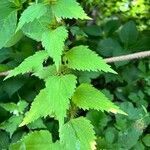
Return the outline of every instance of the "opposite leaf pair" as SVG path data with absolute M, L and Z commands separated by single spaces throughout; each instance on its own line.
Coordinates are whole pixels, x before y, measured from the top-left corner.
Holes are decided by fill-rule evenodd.
M 77 79 L 75 75 L 71 74 L 59 75 L 56 70 L 54 71 L 55 67 L 53 66 L 48 66 L 53 69 L 54 74 L 52 74 L 52 72 L 47 73 L 47 70 L 44 72 L 42 64 L 44 60 L 48 59 L 48 55 L 46 51 L 42 51 L 38 52 L 34 55 L 29 57 L 16 68 L 10 72 L 9 76 L 6 78 L 10 77 L 25 73 L 26 72 L 35 72 L 36 76 L 38 76 L 38 72 L 42 71 L 42 76 L 46 77 L 45 78 L 45 82 L 46 88 L 42 90 L 33 102 L 30 110 L 27 114 L 22 124 L 20 125 L 24 125 L 29 123 L 39 118 L 40 117 L 44 117 L 48 115 L 52 116 L 54 115 L 59 121 L 61 126 L 64 122 L 64 118 L 66 117 L 66 112 L 69 108 L 69 100 L 73 95 L 73 101 L 76 106 L 81 108 L 84 109 L 95 109 L 105 111 L 103 110 L 110 111 L 116 113 L 123 113 L 120 109 L 111 102 L 107 100 L 107 98 L 99 91 L 90 85 L 88 84 L 83 84 L 81 85 L 77 88 L 75 94 L 74 92 L 76 87 Z M 103 66 L 103 65 L 108 66 L 103 68 L 102 68 L 104 72 L 106 67 L 106 71 L 113 71 L 110 67 L 109 65 L 105 64 L 102 58 L 97 56 L 94 52 L 90 51 L 87 47 L 83 46 L 77 46 L 79 47 L 75 47 L 66 53 L 65 60 L 69 60 L 65 67 L 68 67 L 72 69 L 83 70 L 92 70 L 97 71 L 101 69 L 100 65 Z M 83 52 L 91 52 L 91 55 L 85 56 L 87 55 L 83 55 L 83 62 L 85 62 L 85 67 L 83 64 L 83 66 L 77 63 L 79 59 L 79 61 L 82 65 L 82 61 L 78 58 L 78 53 L 74 53 L 74 50 L 79 50 L 79 53 L 82 47 Z M 90 65 L 89 64 L 87 60 L 88 59 L 98 60 L 97 61 L 97 62 L 92 61 Z M 70 59 L 67 58 L 72 58 Z M 86 64 L 87 61 L 87 66 Z

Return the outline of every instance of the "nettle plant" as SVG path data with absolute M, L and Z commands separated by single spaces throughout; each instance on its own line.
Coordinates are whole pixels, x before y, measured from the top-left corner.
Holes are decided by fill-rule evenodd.
M 21 1 L 13 0 L 8 3 L 15 4 L 16 7 L 10 7 L 10 11 L 8 17 L 7 17 L 3 26 L 6 36 L 14 34 L 14 37 L 21 29 L 25 35 L 37 41 L 42 43 L 43 50 L 38 51 L 33 55 L 27 58 L 17 67 L 9 73 L 5 80 L 11 77 L 14 77 L 20 74 L 30 73 L 45 81 L 45 88 L 40 91 L 33 101 L 29 110 L 22 119 L 22 122 L 19 127 L 25 126 L 41 117 L 52 117 L 59 121 L 59 140 L 54 143 L 51 134 L 48 130 L 33 131 L 24 136 L 20 141 L 11 145 L 9 149 L 33 149 L 51 149 L 58 150 L 56 149 L 69 150 L 92 150 L 96 149 L 96 137 L 92 126 L 89 120 L 82 116 L 78 117 L 76 116 L 78 109 L 88 110 L 91 109 L 115 113 L 126 114 L 113 103 L 100 91 L 88 83 L 79 84 L 77 75 L 76 74 L 77 71 L 92 71 L 96 72 L 100 71 L 112 73 L 116 73 L 104 60 L 93 51 L 88 48 L 88 46 L 82 45 L 71 47 L 68 37 L 69 35 L 68 26 L 65 22 L 65 19 L 75 19 L 88 20 L 90 19 L 76 0 L 45 0 L 38 2 L 39 1 L 34 2 L 24 10 L 20 17 L 18 25 L 16 25 L 17 21 L 17 10 L 19 10 Z M 9 2 L 3 1 L 3 6 Z M 11 28 L 7 29 L 8 23 Z M 9 41 L 3 41 L 5 44 Z

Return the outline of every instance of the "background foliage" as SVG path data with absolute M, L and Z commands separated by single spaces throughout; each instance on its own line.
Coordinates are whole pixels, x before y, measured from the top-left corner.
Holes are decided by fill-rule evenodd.
M 88 110 L 90 111 L 79 111 L 75 116 L 85 116 L 93 123 L 97 138 L 98 149 L 131 149 L 140 150 L 149 149 L 150 145 L 150 119 L 149 115 L 150 83 L 150 61 L 149 58 L 146 59 L 122 62 L 117 62 L 111 65 L 118 73 L 118 75 L 106 74 L 102 74 L 94 72 L 79 72 L 78 74 L 80 83 L 88 82 L 93 83 L 96 88 L 100 89 L 114 102 L 119 105 L 124 111 L 128 113 L 128 116 L 117 115 L 113 115 L 98 111 Z M 109 57 L 141 51 L 150 50 L 150 44 L 149 17 L 148 13 L 149 9 L 149 1 L 144 0 L 132 1 L 123 0 L 121 1 L 94 0 L 90 0 L 86 1 L 82 0 L 81 2 L 84 9 L 94 20 L 90 21 L 83 21 L 67 20 L 66 22 L 70 31 L 69 42 L 73 45 L 87 45 L 103 57 Z M 48 128 L 51 132 L 55 142 L 58 138 L 58 122 L 52 119 L 46 118 L 46 120 L 39 119 L 35 122 L 30 124 L 26 127 L 18 127 L 22 120 L 23 116 L 23 112 L 27 110 L 28 106 L 43 87 L 44 83 L 36 77 L 28 75 L 21 76 L 3 81 L 3 77 L 0 77 L 0 103 L 15 102 L 8 106 L 1 103 L 0 112 L 0 149 L 7 149 L 10 143 L 13 143 L 19 140 L 25 134 L 36 129 L 43 129 Z M 25 36 L 20 31 L 12 40 L 6 41 L 2 41 L 9 45 L 4 48 L 0 49 L 0 72 L 10 70 L 17 66 L 26 58 L 32 55 L 37 51 L 41 49 L 41 42 L 36 42 Z M 22 0 L 22 5 L 18 5 L 19 14 L 24 10 L 31 1 Z M 2 10 L 0 7 L 0 14 L 5 15 L 9 10 Z M 13 2 L 17 3 L 17 0 L 11 0 L 13 6 Z M 5 36 L 0 34 L 0 37 Z

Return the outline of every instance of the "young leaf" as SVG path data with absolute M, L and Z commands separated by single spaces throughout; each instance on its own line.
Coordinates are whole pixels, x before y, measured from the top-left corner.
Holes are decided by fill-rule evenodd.
M 68 18 L 73 19 L 71 18 L 80 19 L 90 19 L 84 11 L 83 9 L 78 2 L 75 1 L 77 0 L 60 0 L 56 2 L 57 3 L 51 6 L 52 10 L 56 17 L 61 18 Z
M 9 75 L 4 79 L 7 79 L 13 76 L 15 76 L 19 74 L 23 74 L 27 72 L 34 71 L 39 70 L 37 69 L 42 69 L 43 67 L 42 63 L 43 63 L 44 60 L 48 58 L 48 55 L 46 51 L 38 51 L 40 52 L 36 52 L 34 55 L 27 58 L 17 67 L 9 73 Z
M 18 142 L 13 144 L 10 146 L 10 150 L 19 150 L 23 149 L 30 150 L 40 150 L 44 148 L 46 150 L 56 150 L 52 147 L 54 147 L 55 143 L 52 142 L 52 137 L 50 133 L 48 132 L 50 131 L 46 131 L 43 130 L 39 131 L 32 132 L 27 135 L 23 137 L 23 139 Z M 57 142 L 56 144 L 58 144 Z
M 44 4 L 40 3 L 36 4 L 34 4 L 30 6 L 26 9 L 25 10 L 22 14 L 19 20 L 18 26 L 16 31 L 17 31 L 23 27 L 25 23 L 27 23 L 31 22 L 36 19 L 40 18 L 42 16 L 47 12 L 47 8 Z
M 95 144 L 96 146 L 94 131 L 92 125 L 91 126 L 90 121 L 82 117 L 79 118 L 70 120 L 70 121 L 62 126 L 60 134 L 60 138 L 61 142 L 67 148 L 64 150 L 94 150 L 96 149 Z
M 42 39 L 42 43 L 45 48 L 49 54 L 53 59 L 56 65 L 57 69 L 58 69 L 61 62 L 61 57 L 63 50 L 64 46 L 64 42 L 66 39 L 68 35 L 68 31 L 64 28 L 66 27 L 60 26 L 62 27 L 59 27 L 52 31 L 48 31 L 44 33 L 43 32 Z
M 64 61 L 66 61 L 68 67 L 72 69 L 75 69 L 85 71 L 102 71 L 106 72 L 117 73 L 112 69 L 111 68 L 107 63 L 106 65 L 106 62 L 104 60 L 93 51 L 92 51 L 86 46 L 81 46 L 83 45 L 79 46 L 73 48 L 67 52 L 64 58 Z
M 73 75 L 66 75 L 64 76 L 50 76 L 46 81 L 46 88 L 42 90 L 41 91 L 37 97 L 35 99 L 32 104 L 30 111 L 28 112 L 27 113 L 21 125 L 19 126 L 22 126 L 31 122 L 41 117 L 49 115 L 54 115 L 59 121 L 61 125 L 64 121 L 64 117 L 66 116 L 66 112 L 69 107 L 69 100 L 73 94 L 76 86 L 76 77 Z
M 125 114 L 127 114 L 122 111 L 123 110 L 118 109 L 120 108 L 114 104 L 110 101 L 108 99 L 103 93 L 96 89 L 97 88 L 92 87 L 92 85 L 84 83 L 80 85 L 76 90 L 72 98 L 72 101 L 80 108 L 85 109 L 83 110 L 94 109 L 104 111 L 104 110 L 108 112 L 111 112 L 117 114 L 115 113 Z

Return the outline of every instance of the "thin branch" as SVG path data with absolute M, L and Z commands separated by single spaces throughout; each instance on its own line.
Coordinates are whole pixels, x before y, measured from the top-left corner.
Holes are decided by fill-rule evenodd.
M 119 56 L 108 58 L 107 58 L 104 60 L 108 63 L 111 63 L 121 61 L 126 61 L 135 59 L 139 59 L 143 58 L 148 57 L 150 56 L 150 49 L 149 51 L 137 52 L 137 53 L 125 55 Z
M 113 57 L 108 58 L 104 59 L 106 62 L 107 63 L 111 63 L 121 61 L 126 61 L 130 60 L 139 59 L 147 57 L 150 57 L 150 50 L 147 51 L 139 52 L 132 54 L 125 55 Z M 0 76 L 7 76 L 9 74 L 10 70 L 9 71 L 3 72 L 0 73 Z
M 0 72 L 0 76 L 7 76 L 8 75 L 10 71 L 6 71 L 4 72 Z

